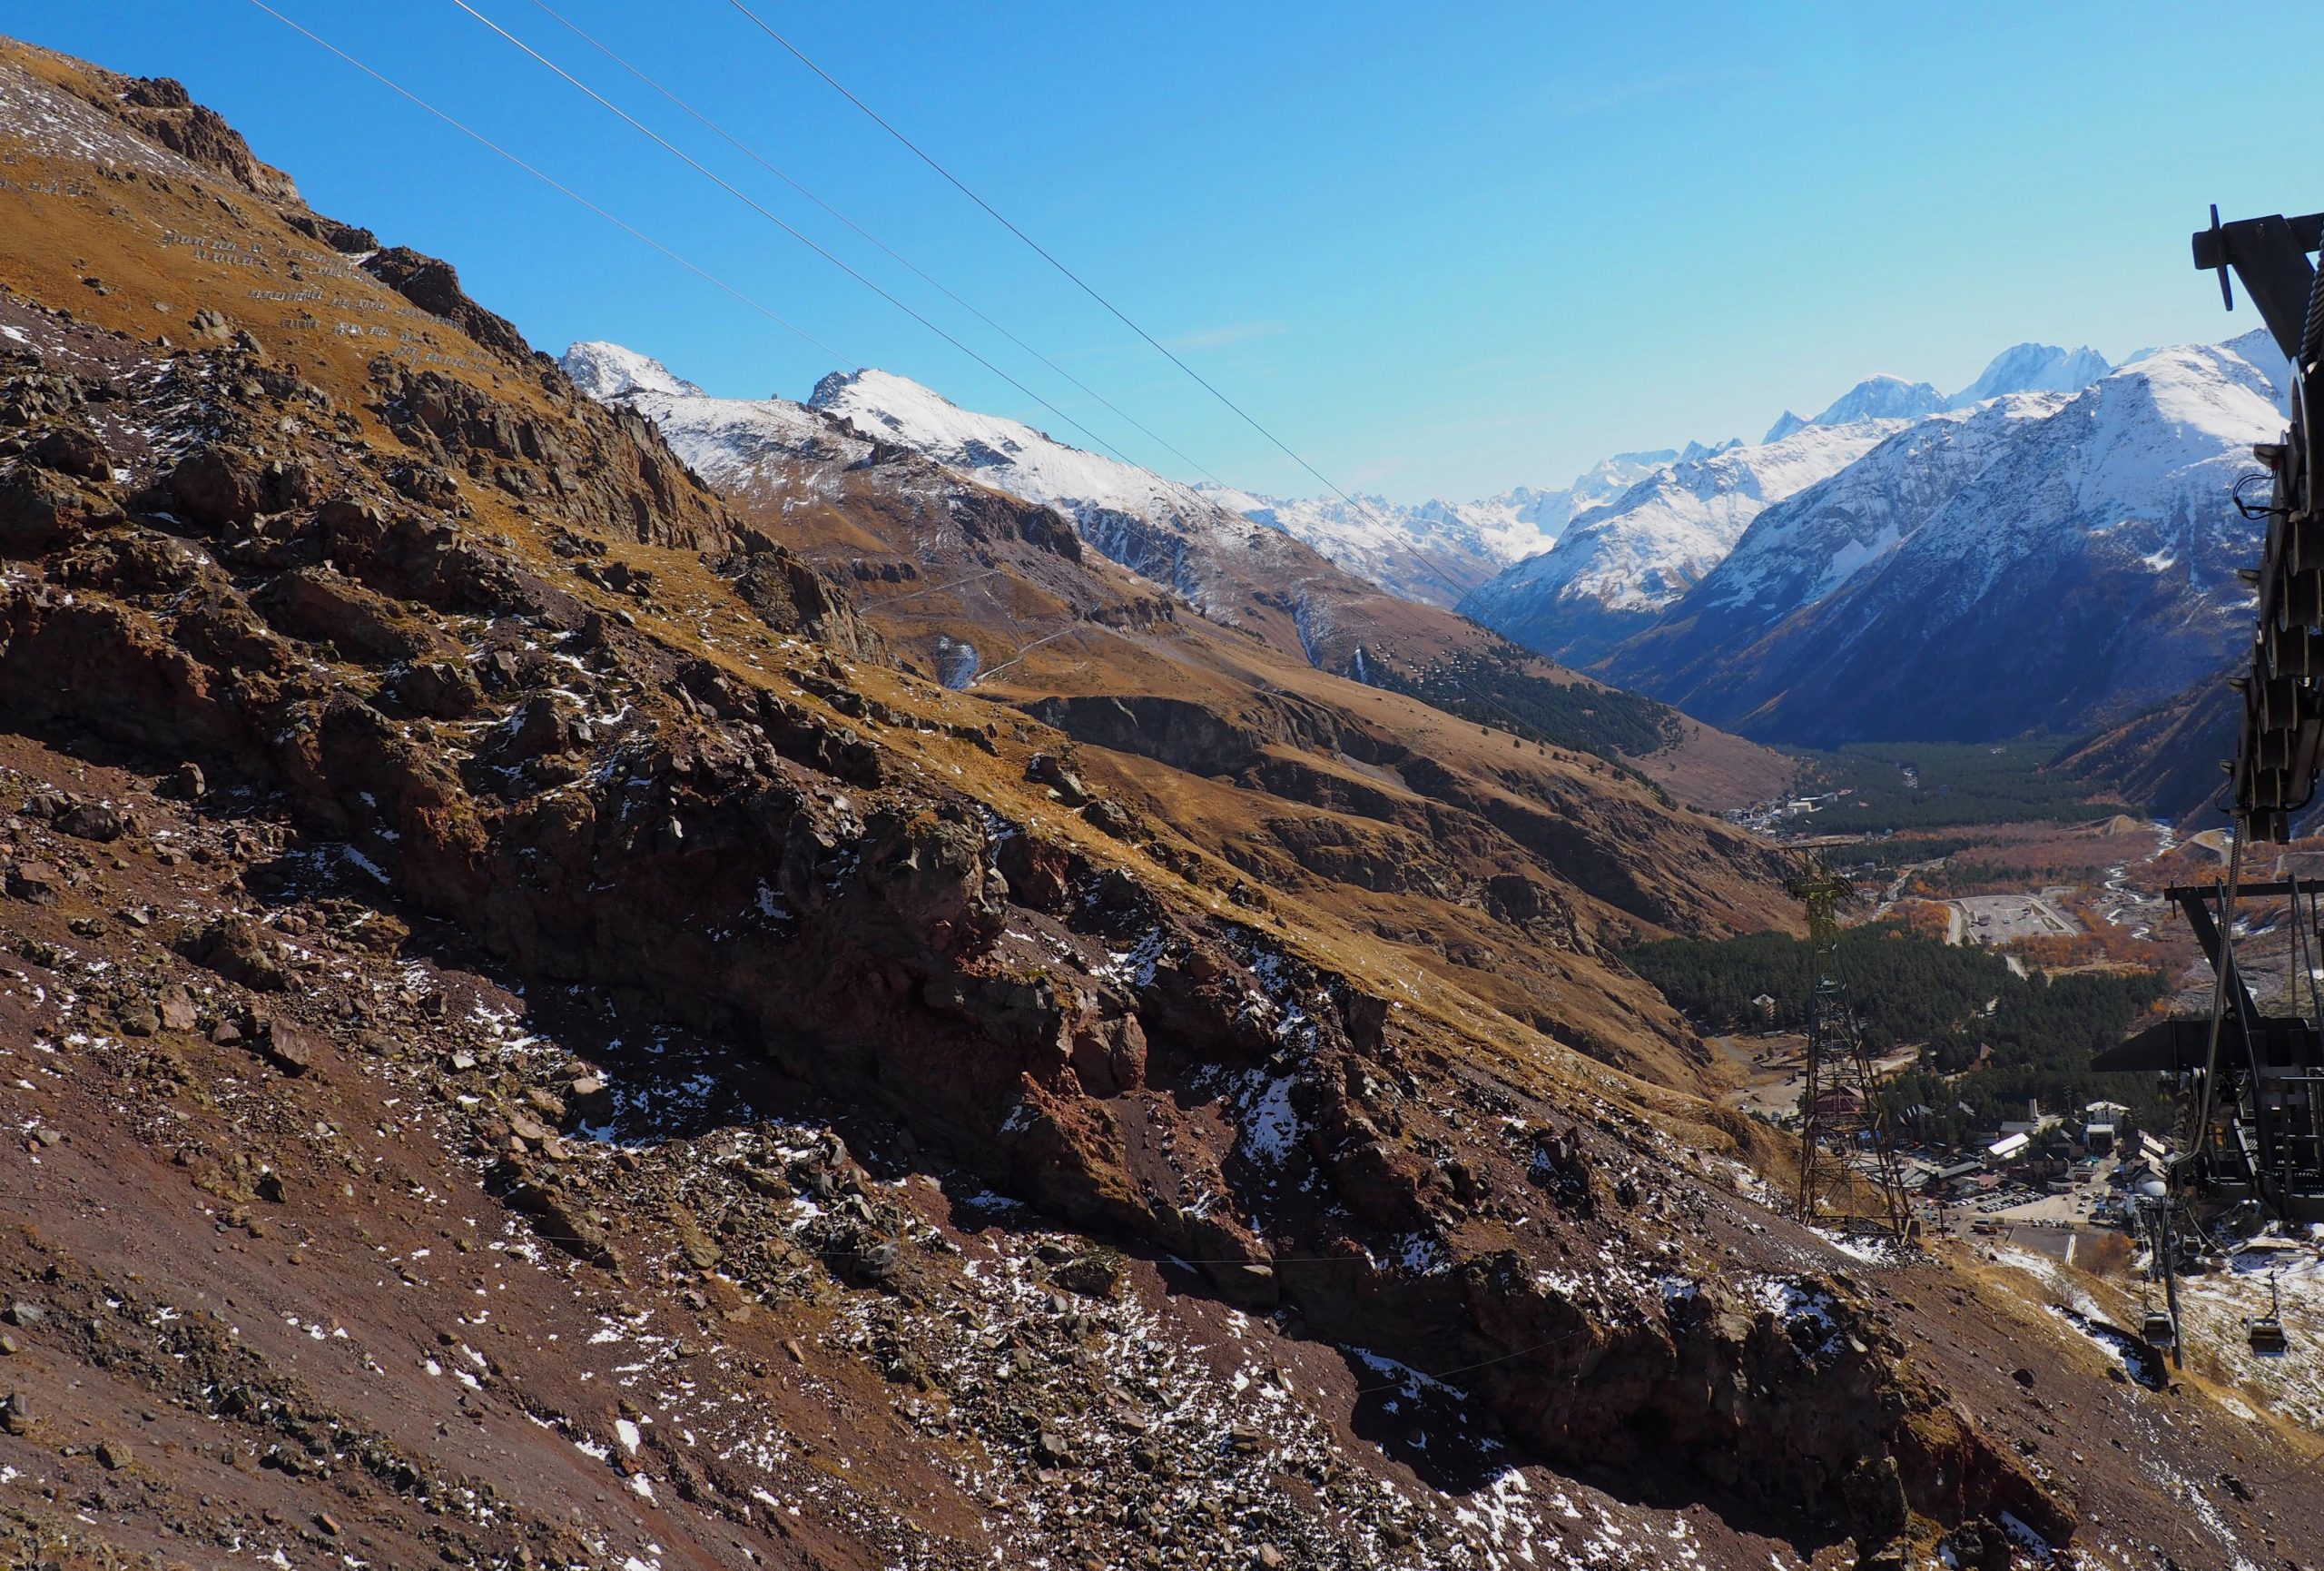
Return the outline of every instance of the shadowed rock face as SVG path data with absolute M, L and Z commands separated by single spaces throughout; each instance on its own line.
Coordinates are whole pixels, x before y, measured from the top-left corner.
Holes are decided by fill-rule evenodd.
M 1668 1538 L 1677 1506 L 1707 1505 L 1717 1564 L 1764 1564 L 1768 1539 L 1875 1548 L 2007 1512 L 2056 1543 L 2076 1531 L 2076 1504 L 1947 1391 L 1997 1408 L 1985 1355 L 1934 1366 L 1906 1339 L 1932 1323 L 1888 1284 L 1736 1192 L 1739 1140 L 1689 1099 L 1608 1073 L 1369 949 L 1118 801 L 1113 774 L 1061 762 L 1076 736 L 1184 773 L 1208 764 L 1366 807 L 1376 840 L 1291 829 L 1284 841 L 1369 889 L 1453 879 L 1464 835 L 1539 842 L 1541 860 L 1483 883 L 1477 913 L 1581 965 L 1583 905 L 1686 902 L 1640 853 L 1664 811 L 1628 786 L 1557 803 L 1416 755 L 1346 706 L 1253 687 L 1237 705 L 1087 699 L 1034 715 L 944 690 L 892 667 L 851 594 L 707 491 L 640 419 L 579 401 L 555 374 L 520 382 L 487 344 L 452 371 L 222 341 L 184 352 L 51 309 L 44 262 L 0 238 L 1 317 L 23 351 L 0 371 L 0 744 L 11 791 L 44 770 L 44 808 L 6 831 L 6 923 L 43 983 L 37 1031 L 86 1041 L 72 1135 L 140 1163 L 138 1185 L 76 1166 L 71 1250 L 11 1236 L 0 1269 L 97 1322 L 133 1286 L 92 1260 L 127 1210 L 194 1290 L 223 1301 L 309 1268 L 178 1247 L 187 1214 L 263 1243 L 271 1206 L 365 1303 L 402 1304 L 368 1229 L 415 1206 L 392 1280 L 458 1281 L 478 1239 L 527 1268 L 507 1299 L 393 1311 L 404 1365 L 468 1369 L 460 1407 L 409 1423 L 418 1396 L 316 1396 L 336 1339 L 323 1330 L 269 1365 L 193 1340 L 133 1358 L 109 1344 L 175 1324 L 140 1294 L 119 1330 L 41 1349 L 35 1372 L 62 1407 L 74 1367 L 218 1422 L 324 1539 L 383 1535 L 382 1559 L 584 1557 L 562 1519 L 605 1521 L 589 1433 L 623 1447 L 611 1492 L 708 1564 L 742 1545 L 801 1564 L 970 1564 L 1003 1550 L 1130 1564 L 1163 1542 L 1213 1559 L 1246 1552 L 1250 1520 L 1303 1534 L 1310 1564 L 1485 1565 L 1461 1501 L 1514 1470 L 1594 1492 Z M 640 1427 L 662 1385 L 716 1388 L 727 1409 L 846 1402 L 844 1432 L 782 1485 L 812 1517 L 746 1513 L 793 1455 L 695 1443 L 692 1419 Z M 1136 1340 L 1343 1359 L 1337 1377 L 1267 1377 L 1281 1402 L 1194 1436 L 1164 1420 L 1192 1399 L 1137 1355 Z M 1292 1485 L 1261 1424 L 1383 1426 L 1433 1504 L 1385 1523 L 1319 1447 Z M 534 1040 L 500 1028 L 517 1006 L 597 1023 L 605 1056 L 694 1112 L 664 1114 L 580 1070 L 517 1084 Z M 1062 1259 L 975 1245 L 956 1218 L 914 1220 L 939 1176 L 960 1205 L 1025 1206 Z M 685 1326 L 652 1383 L 583 1390 L 570 1367 L 649 1322 Z M 841 1110 L 891 1155 L 877 1181 L 840 1145 L 789 1138 L 758 1097 Z M 1482 1470 L 1458 1477 L 1379 1394 L 1465 1414 Z M 1044 573 L 1078 566 L 1048 532 L 998 509 L 979 544 Z M 1132 1274 L 1147 1296 L 1107 1359 L 1067 1293 L 1112 1294 Z M 242 1469 L 137 1450 L 158 1489 L 245 1489 Z M 451 1462 L 527 1457 L 489 1511 Z M 1170 1480 L 1229 1480 L 1248 1522 L 1167 1493 Z M 79 770 L 120 782 L 124 803 L 48 803 Z M 624 1041 L 707 1044 L 683 1076 Z M 1639 1038 L 1577 990 L 1571 1030 Z M 1107 1441 L 1118 1413 L 1124 1477 L 1076 1460 Z M 1048 1513 L 1002 1536 L 990 1494 Z M 1637 813 L 1639 835 L 1581 835 L 1581 818 Z M 2095 1403 L 2102 1380 L 2065 1372 L 2057 1399 Z M 44 1175 L 29 1164 L 0 1180 L 29 1207 Z M 1893 1280 L 1934 1298 L 1944 1273 L 1915 1265 Z M 727 1351 L 767 1318 L 757 1368 Z M 443 1194 L 489 1225 L 454 1233 Z M 453 987 L 448 964 L 502 980 Z

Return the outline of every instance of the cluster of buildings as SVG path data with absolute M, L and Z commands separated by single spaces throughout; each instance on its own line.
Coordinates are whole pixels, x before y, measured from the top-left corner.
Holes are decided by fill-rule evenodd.
M 1955 1151 L 1955 1161 L 1925 1169 L 1919 1187 L 1925 1198 L 1948 1204 L 1971 1205 L 2010 1191 L 2029 1191 L 2034 1195 L 2069 1193 L 2109 1158 L 2116 1159 L 2118 1177 L 2126 1168 L 2160 1163 L 2167 1149 L 2152 1133 L 2125 1131 L 2121 1121 L 2130 1111 L 2122 1104 L 2102 1101 L 2088 1103 L 2078 1117 L 2044 1113 L 2036 1100 L 2028 1103 L 2024 1117 L 2003 1121 L 1996 1138 L 1981 1147 Z

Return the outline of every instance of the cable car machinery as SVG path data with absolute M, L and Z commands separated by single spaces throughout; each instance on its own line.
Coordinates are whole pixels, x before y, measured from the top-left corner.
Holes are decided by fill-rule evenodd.
M 2177 1081 L 2182 1113 L 2176 1150 L 2157 1189 L 2140 1197 L 2138 1215 L 2169 1298 L 2171 1354 L 2183 1362 L 2176 1299 L 2179 1241 L 2207 1213 L 2253 1201 L 2288 1225 L 2324 1220 L 2324 994 L 2316 976 L 2324 948 L 2319 884 L 2296 878 L 2245 885 L 2240 880 L 2249 845 L 2289 843 L 2296 818 L 2314 802 L 2324 750 L 2324 272 L 2309 260 L 2324 243 L 2324 213 L 2221 222 L 2214 205 L 2210 227 L 2191 237 L 2196 267 L 2219 272 L 2223 301 L 2233 308 L 2231 277 L 2240 278 L 2277 346 L 2291 362 L 2290 425 L 2281 440 L 2253 448 L 2265 470 L 2237 483 L 2233 500 L 2245 518 L 2266 524 L 2260 565 L 2241 574 L 2256 592 L 2257 616 L 2249 668 L 2230 681 L 2240 698 L 2238 737 L 2225 803 L 2234 831 L 2224 884 L 2168 888 L 2215 972 L 2209 1017 L 2166 1020 L 2099 1056 L 2093 1068 L 2162 1072 Z M 2289 902 L 2293 947 L 2290 1015 L 2263 1015 L 2235 958 L 2236 905 L 2244 897 Z M 2280 1348 L 2281 1321 L 2273 1314 L 2254 1324 L 2254 1347 L 2266 1335 Z M 2250 495 L 2265 480 L 2264 502 Z

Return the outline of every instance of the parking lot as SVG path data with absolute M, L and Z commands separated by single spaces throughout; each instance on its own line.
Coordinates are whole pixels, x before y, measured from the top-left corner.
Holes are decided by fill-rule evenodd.
M 2081 925 L 2043 896 L 2017 894 L 1963 896 L 1949 903 L 1953 913 L 1947 941 L 1957 944 L 1965 940 L 1991 946 L 2025 938 L 2074 935 L 2082 931 Z

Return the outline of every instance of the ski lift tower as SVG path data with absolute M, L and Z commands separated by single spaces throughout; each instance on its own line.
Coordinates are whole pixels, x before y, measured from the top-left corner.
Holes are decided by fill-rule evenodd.
M 1806 1224 L 1837 1225 L 1848 1231 L 1905 1241 L 1913 1230 L 1900 1169 L 1889 1141 L 1875 1065 L 1856 1022 L 1838 965 L 1838 904 L 1852 893 L 1849 884 L 1813 859 L 1789 891 L 1806 905 L 1809 927 L 1811 988 L 1797 1162 L 1797 1218 Z M 1868 1210 L 1860 1203 L 1867 1188 L 1876 1202 Z

